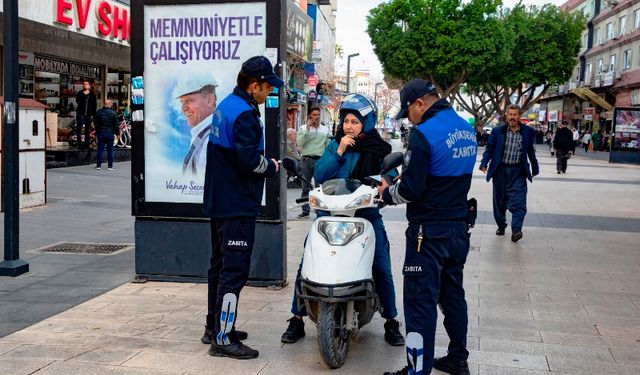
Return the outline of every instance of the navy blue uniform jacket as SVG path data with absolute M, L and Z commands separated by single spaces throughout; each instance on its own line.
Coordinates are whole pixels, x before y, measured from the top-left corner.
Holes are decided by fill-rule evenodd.
M 488 182 L 492 178 L 501 162 L 503 157 L 506 138 L 506 132 L 508 129 L 508 125 L 502 125 L 495 128 L 491 133 L 481 161 L 480 168 L 488 166 L 486 178 Z M 532 128 L 523 124 L 520 124 L 522 139 L 522 158 L 526 175 L 530 182 L 532 177 L 539 174 L 539 167 L 534 148 L 535 138 L 535 130 Z
M 409 222 L 448 221 L 465 220 L 468 212 L 467 197 L 470 186 L 477 153 L 477 145 L 475 133 L 468 123 L 457 115 L 446 100 L 441 99 L 428 109 L 422 118 L 422 122 L 411 131 L 400 182 L 385 190 L 383 196 L 384 201 L 389 204 L 398 204 L 407 203 L 407 218 Z
M 273 176 L 276 172 L 275 162 L 263 156 L 264 144 L 262 125 L 257 104 L 246 91 L 236 87 L 233 92 L 220 103 L 213 117 L 212 129 L 207 148 L 207 159 L 203 203 L 203 211 L 206 216 L 212 218 L 227 218 L 245 216 L 257 216 L 260 211 L 265 177 Z

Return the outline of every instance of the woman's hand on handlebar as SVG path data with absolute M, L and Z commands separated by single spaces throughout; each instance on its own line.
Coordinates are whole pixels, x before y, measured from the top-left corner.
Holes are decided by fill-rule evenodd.
M 385 189 L 389 186 L 389 185 L 385 179 L 383 178 L 382 177 L 381 182 L 377 187 L 377 190 L 379 194 L 381 199 Z

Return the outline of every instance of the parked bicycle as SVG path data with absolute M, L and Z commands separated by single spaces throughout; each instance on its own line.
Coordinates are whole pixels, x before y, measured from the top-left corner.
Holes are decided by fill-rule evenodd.
M 116 147 L 127 148 L 131 147 L 131 124 L 130 119 L 122 115 L 120 115 L 119 131 L 120 135 L 114 140 L 114 144 Z

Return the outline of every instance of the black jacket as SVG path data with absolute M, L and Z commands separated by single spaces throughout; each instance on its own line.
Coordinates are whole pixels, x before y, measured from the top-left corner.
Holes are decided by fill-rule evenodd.
M 118 115 L 111 109 L 106 107 L 104 107 L 95 114 L 94 120 L 95 128 L 97 133 L 105 133 L 110 132 L 116 135 L 120 134 L 119 133 Z
M 97 100 L 95 94 L 91 92 L 85 95 L 81 89 L 76 95 L 76 101 L 77 105 L 76 110 L 76 114 L 88 116 L 93 116 L 96 114 L 97 106 Z
M 555 136 L 553 140 L 553 145 L 554 149 L 566 152 L 575 150 L 575 143 L 573 140 L 573 134 L 571 130 L 566 127 L 562 127 L 557 130 Z

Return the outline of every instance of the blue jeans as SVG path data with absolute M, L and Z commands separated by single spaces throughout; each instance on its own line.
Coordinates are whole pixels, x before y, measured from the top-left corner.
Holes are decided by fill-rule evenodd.
M 113 152 L 114 134 L 111 132 L 99 132 L 97 138 L 98 143 L 97 156 L 97 167 L 101 167 L 104 147 L 106 145 L 107 149 L 108 165 L 109 169 L 113 167 Z
M 375 232 L 376 242 L 375 251 L 372 269 L 373 279 L 375 284 L 376 292 L 379 297 L 382 311 L 381 316 L 386 319 L 392 319 L 397 316 L 397 312 L 395 296 L 395 291 L 391 269 L 390 252 L 390 246 L 382 218 L 380 213 L 361 217 L 369 220 L 373 226 Z M 307 314 L 305 305 L 301 303 L 300 308 L 298 308 L 297 298 L 294 289 L 294 293 L 291 311 L 294 315 L 301 316 L 306 316 Z M 300 282 L 303 259 L 302 259 L 298 269 L 295 284 L 296 291 L 300 289 Z M 326 216 L 321 214 L 318 212 L 319 216 Z

